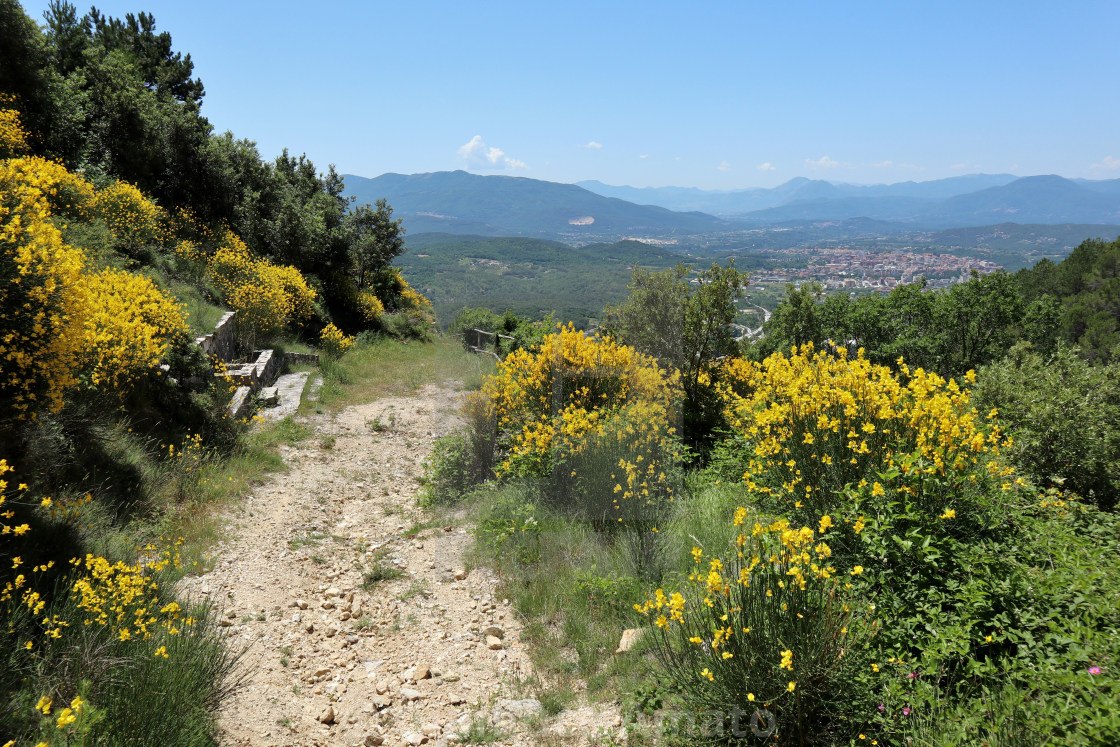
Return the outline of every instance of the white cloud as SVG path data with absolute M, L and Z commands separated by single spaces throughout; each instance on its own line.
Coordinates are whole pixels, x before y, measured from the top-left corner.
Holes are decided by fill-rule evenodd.
M 906 169 L 913 171 L 924 171 L 925 167 L 918 166 L 918 165 L 906 163 L 899 163 L 898 168 Z
M 805 165 L 810 168 L 814 169 L 823 168 L 833 168 L 838 166 L 839 162 L 832 159 L 827 156 L 822 156 L 819 160 L 815 160 L 807 158 L 805 160 Z
M 731 170 L 730 164 L 726 161 L 722 161 L 716 168 L 722 172 L 727 172 Z
M 639 155 L 639 159 L 640 159 L 644 160 L 649 158 L 649 154 L 641 154 L 643 155 Z
M 1103 169 L 1108 170 L 1113 170 L 1120 169 L 1120 160 L 1110 155 L 1104 158 L 1101 162 L 1092 164 L 1089 168 L 1099 170 Z
M 484 142 L 481 135 L 475 135 L 470 141 L 459 148 L 457 152 L 460 158 L 467 163 L 468 168 L 484 170 L 493 170 L 527 168 L 526 164 L 520 160 L 507 157 L 501 149 L 489 146 Z
M 773 164 L 769 162 L 765 162 L 756 166 L 756 169 L 762 171 L 769 171 L 776 170 L 776 168 Z
M 894 165 L 891 160 L 886 160 L 879 163 L 873 164 L 872 165 L 873 168 L 888 168 Z
M 603 147 L 601 143 L 594 141 L 590 141 L 581 147 L 592 149 L 600 149 Z

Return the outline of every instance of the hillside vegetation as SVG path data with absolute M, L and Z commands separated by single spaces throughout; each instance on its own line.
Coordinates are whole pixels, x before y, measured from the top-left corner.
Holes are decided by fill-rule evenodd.
M 436 234 L 418 234 L 409 237 L 410 251 L 399 259 L 399 263 L 415 285 L 429 298 L 440 321 L 446 326 L 460 309 L 485 306 L 497 312 L 509 309 L 522 316 L 538 318 L 549 313 L 584 326 L 599 316 L 604 303 L 616 303 L 624 298 L 632 267 L 641 266 L 661 269 L 675 265 L 682 257 L 664 249 L 633 241 L 575 247 L 556 242 L 524 238 L 490 238 Z
M 715 266 L 691 286 L 685 270 L 635 271 L 628 300 L 604 313 L 611 336 L 588 337 L 567 326 L 531 345 L 515 345 L 464 410 L 469 427 L 441 443 L 429 468 L 428 501 L 434 505 L 467 503 L 480 517 L 477 556 L 501 569 L 505 592 L 523 613 L 548 700 L 565 703 L 582 687 L 623 704 L 625 744 L 1109 745 L 1120 739 L 1120 722 L 1110 704 L 1119 696 L 1120 522 L 1115 514 L 1120 470 L 1120 421 L 1110 403 L 1120 394 L 1120 369 L 1100 347 L 1070 347 L 1086 339 L 1059 319 L 1077 319 L 1086 305 L 1117 318 L 1104 301 L 1112 243 L 1088 241 L 1062 264 L 1020 274 L 979 277 L 943 292 L 908 285 L 885 297 L 821 299 L 812 287 L 792 288 L 771 319 L 764 342 L 736 351 L 725 327 L 743 278 Z
M 263 473 L 285 469 L 274 447 L 309 435 L 298 419 L 254 427 L 227 414 L 234 383 L 194 342 L 228 311 L 235 311 L 237 356 L 262 348 L 316 354 L 321 388 L 318 410 L 418 387 L 428 378 L 474 380 L 484 367 L 445 340 L 428 346 L 437 312 L 456 329 L 494 331 L 483 379 L 463 401 L 460 431 L 436 441 L 421 496 L 433 517 L 398 533 L 402 541 L 444 525 L 440 511 L 462 511 L 474 527 L 471 565 L 489 564 L 523 622 L 541 714 L 561 713 L 581 693 L 619 705 L 626 719 L 617 732 L 582 737 L 611 744 L 1108 745 L 1120 744 L 1120 410 L 1120 241 L 1086 240 L 1063 262 L 977 277 L 939 292 L 911 283 L 884 295 L 826 297 L 816 285 L 789 286 L 758 339 L 739 342 L 731 334 L 752 265 L 685 266 L 671 251 L 634 241 L 573 246 L 539 238 L 559 235 L 580 244 L 602 232 L 725 231 L 713 217 L 634 205 L 568 185 L 464 174 L 391 175 L 350 185 L 302 155 L 263 160 L 252 142 L 211 131 L 192 61 L 144 12 L 119 19 L 53 2 L 40 27 L 12 0 L 0 0 L 0 744 L 215 745 L 216 715 L 245 672 L 237 636 L 225 634 L 216 608 L 175 593 L 184 574 L 207 571 L 220 508 L 244 494 Z M 1117 219 L 1112 186 L 995 177 L 885 195 L 846 192 L 826 183 L 790 184 L 774 214 L 807 212 L 817 199 L 841 215 L 883 198 L 895 213 L 918 203 L 933 218 L 1000 216 L 1026 205 L 1041 220 Z M 371 584 L 402 572 L 354 536 L 374 565 L 360 568 Z M 406 255 L 402 217 L 417 226 L 474 230 L 479 236 L 415 235 Z M 380 505 L 397 512 L 407 491 L 387 466 Z M 396 416 L 386 410 L 344 437 L 393 429 Z M 472 720 L 463 741 L 494 742 L 503 734 Z M 786 241 L 864 230 L 799 226 Z M 423 453 L 405 439 L 390 453 Z M 333 706 L 312 728 L 335 720 Z
M 212 744 L 216 709 L 237 681 L 239 652 L 220 637 L 212 610 L 174 595 L 175 580 L 202 564 L 213 527 L 210 507 L 246 490 L 248 482 L 280 464 L 269 447 L 291 432 L 291 421 L 252 432 L 226 412 L 233 388 L 222 361 L 209 359 L 195 343 L 228 310 L 236 311 L 235 358 L 262 347 L 318 353 L 327 388 L 347 371 L 336 359 L 357 344 L 365 350 L 376 335 L 427 338 L 432 322 L 430 306 L 390 263 L 403 251 L 402 229 L 385 201 L 352 209 L 333 167 L 323 174 L 304 156 L 263 161 L 251 142 L 214 134 L 200 111 L 204 90 L 190 62 L 146 13 L 115 20 L 93 11 L 82 17 L 67 3 L 52 4 L 41 29 L 12 0 L 2 0 L 0 12 L 0 311 L 0 741 L 34 744 Z

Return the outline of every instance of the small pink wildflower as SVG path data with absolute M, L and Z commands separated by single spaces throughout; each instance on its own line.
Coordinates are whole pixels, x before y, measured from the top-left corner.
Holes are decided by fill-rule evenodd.
M 883 710 L 884 712 L 885 708 L 884 704 L 880 704 L 878 707 L 878 710 L 882 712 Z
M 1088 668 L 1089 674 L 1094 675 L 1101 674 L 1102 669 L 1098 666 L 1093 666 Z
M 911 711 L 912 710 L 908 707 L 904 707 L 902 710 L 903 715 L 906 716 L 910 715 Z

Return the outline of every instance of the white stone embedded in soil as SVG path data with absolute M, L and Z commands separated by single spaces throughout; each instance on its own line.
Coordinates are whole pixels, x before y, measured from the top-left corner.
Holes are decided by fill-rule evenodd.
M 617 654 L 630 651 L 642 638 L 645 634 L 645 630 L 641 628 L 635 629 L 626 629 L 623 633 L 618 647 L 615 652 Z

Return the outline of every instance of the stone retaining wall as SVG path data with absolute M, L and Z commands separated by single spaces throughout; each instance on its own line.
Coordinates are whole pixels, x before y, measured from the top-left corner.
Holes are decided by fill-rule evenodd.
M 236 312 L 231 311 L 225 313 L 215 326 L 215 332 L 196 338 L 196 344 L 208 355 L 222 361 L 227 361 L 236 357 L 237 342 L 235 332 L 236 325 L 235 318 Z

